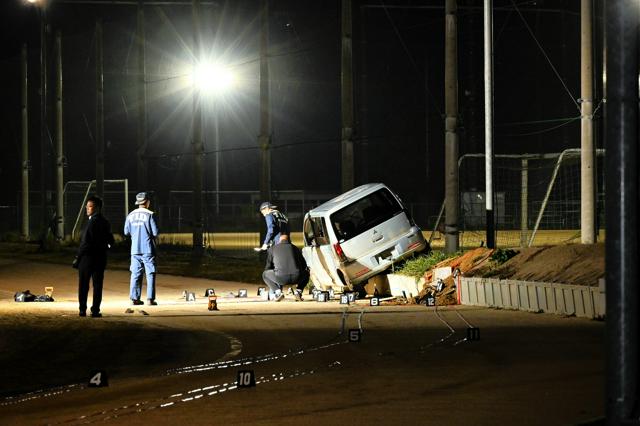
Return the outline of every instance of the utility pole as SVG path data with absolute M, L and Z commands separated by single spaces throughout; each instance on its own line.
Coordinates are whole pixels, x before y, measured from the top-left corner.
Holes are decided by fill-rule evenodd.
M 29 230 L 29 173 L 30 165 L 29 154 L 28 131 L 29 124 L 28 119 L 28 52 L 27 45 L 23 43 L 21 55 L 21 80 L 22 84 L 21 103 L 22 144 L 22 193 L 21 198 L 22 212 L 21 231 L 22 237 L 25 241 L 29 240 L 30 233 Z
M 203 254 L 203 229 L 202 206 L 203 172 L 203 163 L 204 147 L 202 137 L 202 123 L 201 94 L 199 89 L 194 82 L 193 93 L 193 124 L 192 135 L 194 171 L 193 192 L 193 231 L 192 239 L 194 256 L 198 257 Z M 202 57 L 201 51 L 200 4 L 200 0 L 193 0 L 192 4 L 192 8 L 194 31 L 194 58 L 193 70 L 195 76 L 196 68 Z
M 493 25 L 492 21 L 493 11 L 493 4 L 492 0 L 484 0 L 484 74 L 485 88 L 484 92 L 485 108 L 485 192 L 486 214 L 486 240 L 488 248 L 493 249 L 496 247 L 495 218 L 493 202 L 494 201 L 493 166 L 493 58 Z
M 96 192 L 99 197 L 103 197 L 104 191 L 104 101 L 103 72 L 103 29 L 101 19 L 96 20 L 96 38 L 95 42 L 96 62 Z
M 639 182 L 638 115 L 638 27 L 637 0 L 608 0 L 606 4 L 606 111 L 606 140 L 607 144 L 606 163 L 607 188 L 606 193 L 606 314 L 606 417 L 607 425 L 638 425 L 638 404 L 640 400 L 639 368 L 640 350 L 638 343 L 640 318 L 639 312 L 640 294 L 638 287 L 639 256 L 637 235 L 639 230 L 638 205 Z
M 145 157 L 147 145 L 147 123 L 146 100 L 146 79 L 145 56 L 145 28 L 144 5 L 142 1 L 139 1 L 137 12 L 137 23 L 138 71 L 138 113 L 137 146 L 136 156 L 137 164 L 137 185 L 139 190 L 147 190 L 147 170 Z
M 352 4 L 351 0 L 342 0 L 342 43 L 341 78 L 342 122 L 342 152 L 341 156 L 342 182 L 342 191 L 344 192 L 354 187 L 354 160 L 353 137 L 353 64 L 352 39 Z
M 457 93 L 457 9 L 456 0 L 446 0 L 445 7 L 445 252 L 450 254 L 459 251 L 458 218 L 459 203 L 458 186 L 458 146 L 457 123 L 458 108 Z
M 528 176 L 528 159 L 521 159 L 521 223 L 520 228 L 521 232 L 520 241 L 520 247 L 527 247 L 528 237 Z
M 424 173 L 426 187 L 429 187 L 430 167 L 430 140 L 429 136 L 430 128 L 429 116 L 430 114 L 428 90 L 429 84 L 429 70 L 430 60 L 429 56 L 427 52 L 425 52 L 425 74 L 424 79 L 425 89 L 424 93 L 425 95 L 424 99 L 425 103 L 425 115 L 424 113 L 425 121 L 425 160 L 424 164 L 425 168 L 425 175 Z
M 592 27 L 592 0 L 581 0 L 581 243 L 586 244 L 593 244 L 596 240 L 595 217 L 595 150 L 593 138 L 593 59 L 592 46 L 593 42 Z
M 65 160 L 63 148 L 63 130 L 62 75 L 62 50 L 61 33 L 57 30 L 56 37 L 55 51 L 56 57 L 56 156 L 56 235 L 59 240 L 64 240 L 65 236 L 64 223 L 64 170 Z
M 48 30 L 47 17 L 47 3 L 45 0 L 40 7 L 40 44 L 41 42 L 40 51 L 40 142 L 41 202 L 41 214 L 43 229 L 43 236 L 46 236 L 49 220 L 47 209 L 47 187 L 46 183 L 47 179 L 48 171 L 47 163 L 48 151 L 46 142 L 48 137 L 47 108 L 47 64 L 48 60 L 47 49 L 48 39 L 47 34 Z
M 369 181 L 369 142 L 367 133 L 368 119 L 368 95 L 367 91 L 368 79 L 367 52 L 367 44 L 366 8 L 360 5 L 360 32 L 361 36 L 360 49 L 360 80 L 358 85 L 360 89 L 359 96 L 355 99 L 359 101 L 359 107 L 360 115 L 357 126 L 358 130 L 358 160 L 361 165 L 357 168 L 360 181 L 365 183 Z
M 261 171 L 260 180 L 260 195 L 262 201 L 271 200 L 271 147 L 270 124 L 269 95 L 269 75 L 268 52 L 269 27 L 268 24 L 268 0 L 262 0 L 261 19 L 260 60 L 260 133 L 258 137 L 258 144 L 260 148 Z

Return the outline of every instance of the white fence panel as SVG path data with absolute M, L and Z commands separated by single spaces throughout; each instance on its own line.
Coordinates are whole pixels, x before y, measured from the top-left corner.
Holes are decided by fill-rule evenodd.
M 599 286 L 583 286 L 510 280 L 502 280 L 489 278 L 461 277 L 460 282 L 461 304 L 513 309 L 534 312 L 541 312 L 592 318 L 603 318 L 605 314 L 605 291 L 603 279 Z

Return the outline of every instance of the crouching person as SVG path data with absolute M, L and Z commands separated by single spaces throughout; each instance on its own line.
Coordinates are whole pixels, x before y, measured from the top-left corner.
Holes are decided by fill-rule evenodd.
M 263 273 L 263 280 L 269 288 L 269 292 L 277 303 L 284 299 L 283 286 L 289 284 L 297 284 L 294 294 L 296 301 L 302 301 L 302 291 L 306 285 L 309 279 L 309 272 L 305 261 L 299 248 L 292 244 L 286 235 L 280 237 L 280 244 L 273 245 L 268 249 L 265 269 Z

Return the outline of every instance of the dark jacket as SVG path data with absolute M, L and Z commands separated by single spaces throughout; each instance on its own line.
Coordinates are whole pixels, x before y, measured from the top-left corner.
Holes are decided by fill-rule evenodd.
M 307 265 L 299 248 L 289 242 L 287 239 L 278 244 L 270 247 L 268 251 L 265 270 L 273 269 L 277 275 L 296 274 L 307 269 Z
M 109 221 L 100 213 L 96 213 L 90 217 L 87 224 L 82 233 L 81 241 L 78 249 L 77 256 L 79 260 L 88 258 L 94 261 L 106 264 L 107 252 L 108 248 L 114 244 L 114 239 L 111 230 Z
M 273 211 L 266 215 L 265 219 L 267 227 L 267 231 L 264 239 L 263 244 L 268 245 L 272 242 L 275 244 L 279 243 L 281 235 L 285 235 L 289 236 L 290 232 L 289 229 L 288 218 L 282 213 L 277 210 L 273 210 Z

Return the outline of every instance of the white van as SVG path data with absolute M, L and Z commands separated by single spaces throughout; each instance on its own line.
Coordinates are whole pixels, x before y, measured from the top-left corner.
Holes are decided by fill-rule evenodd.
M 316 287 L 325 290 L 332 288 L 338 292 L 363 288 L 369 278 L 384 271 L 397 261 L 426 248 L 428 244 L 419 228 L 413 221 L 399 198 L 383 183 L 372 183 L 357 187 L 309 211 L 305 216 L 303 227 L 304 247 L 302 251 L 306 261 L 310 268 L 311 279 Z

